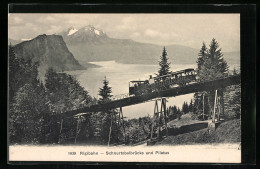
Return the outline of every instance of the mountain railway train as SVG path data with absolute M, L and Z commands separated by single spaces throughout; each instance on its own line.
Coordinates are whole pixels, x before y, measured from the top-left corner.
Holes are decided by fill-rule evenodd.
M 171 72 L 166 75 L 154 77 L 153 78 L 151 74 L 150 77 L 148 80 L 140 81 L 142 80 L 136 81 L 130 81 L 129 84 L 129 95 L 133 95 L 138 96 L 144 94 L 152 93 L 153 92 L 157 92 L 169 89 L 170 88 L 180 86 L 184 86 L 188 84 L 196 81 L 196 72 L 194 69 L 191 68 L 187 69 L 186 69 L 174 72 Z

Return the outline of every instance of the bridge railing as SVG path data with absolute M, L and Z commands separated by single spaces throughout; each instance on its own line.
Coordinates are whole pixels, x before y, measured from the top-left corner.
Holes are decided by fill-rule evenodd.
M 114 100 L 112 101 L 117 100 L 118 100 L 126 98 L 133 97 L 133 95 L 129 95 L 129 93 L 123 93 L 125 94 L 116 95 L 111 98 L 111 100 Z
M 103 103 L 107 103 L 113 101 L 119 100 L 132 97 L 135 95 L 129 95 L 129 93 L 125 93 L 123 94 L 112 96 L 112 97 L 108 99 L 103 101 Z

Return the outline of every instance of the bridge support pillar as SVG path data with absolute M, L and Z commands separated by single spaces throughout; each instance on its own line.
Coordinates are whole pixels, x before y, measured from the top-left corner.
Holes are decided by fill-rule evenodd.
M 223 113 L 223 106 L 224 108 L 223 101 L 223 96 L 222 91 L 215 90 L 214 108 L 213 109 L 212 121 L 209 125 L 209 130 L 215 130 L 216 128 L 216 122 L 219 123 L 220 121 L 220 114 Z
M 111 135 L 112 131 L 113 119 L 113 113 L 111 111 L 110 116 L 111 120 L 109 134 L 108 143 L 108 147 L 110 144 Z
M 161 111 L 159 111 L 158 102 L 158 100 L 155 100 L 154 114 L 153 116 L 151 130 L 151 134 L 150 138 L 152 141 L 154 133 L 154 131 L 157 124 L 157 138 L 161 138 L 162 136 L 162 128 L 164 124 L 165 126 L 165 133 L 166 131 L 165 135 L 167 136 L 168 134 L 168 130 L 166 118 L 167 111 L 166 106 L 166 98 L 162 98 L 161 100 L 160 98 L 161 104 Z M 162 118 L 163 115 L 163 120 Z
M 166 136 L 168 136 L 168 129 L 166 117 L 167 115 L 166 101 L 166 98 L 164 98 L 162 99 L 161 112 L 164 112 L 164 121 L 166 133 Z
M 220 90 L 219 95 L 219 114 L 218 119 L 220 122 L 220 114 L 224 115 L 224 95 L 223 90 Z
M 74 143 L 78 142 L 77 141 L 77 139 L 79 132 L 80 132 L 79 127 L 81 121 L 81 117 L 80 114 L 77 118 L 77 124 L 75 138 Z
M 118 130 L 122 129 L 120 128 L 123 127 L 123 130 L 124 142 L 126 142 L 126 135 L 124 122 L 124 118 L 122 108 L 121 106 L 118 114 L 118 115 L 113 112 L 110 113 L 110 120 L 111 118 L 110 125 L 108 142 L 108 146 L 110 145 L 111 137 L 113 126 L 113 122 L 114 122 L 116 126 L 115 126 Z
M 215 94 L 214 107 L 213 113 L 212 122 L 220 121 L 220 114 L 223 113 L 223 107 L 224 109 L 223 100 L 223 95 L 221 91 L 215 90 Z
M 213 113 L 212 122 L 215 123 L 216 107 L 217 107 L 217 97 L 218 99 L 217 94 L 217 90 L 215 90 L 215 95 L 214 104 Z
M 59 139 L 59 145 L 61 142 L 61 137 L 63 126 L 63 120 L 62 118 L 60 122 L 60 126 Z
M 204 115 L 205 115 L 204 108 L 205 110 L 204 99 L 204 93 L 202 94 L 203 102 L 202 100 L 203 106 L 203 120 L 205 120 Z
M 119 115 L 119 119 L 118 123 L 119 125 L 119 129 L 122 125 L 123 129 L 124 142 L 126 142 L 126 135 L 124 122 L 124 118 L 123 114 L 122 107 L 120 107 Z

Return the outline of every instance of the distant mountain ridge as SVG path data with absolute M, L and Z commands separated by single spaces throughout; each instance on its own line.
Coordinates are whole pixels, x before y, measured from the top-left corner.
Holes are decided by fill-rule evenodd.
M 86 69 L 81 65 L 80 65 L 78 61 L 74 58 L 73 54 L 69 51 L 61 35 L 48 35 L 42 34 L 44 35 L 40 35 L 35 38 L 31 40 L 22 42 L 14 46 L 14 51 L 17 57 L 30 58 L 31 58 L 33 62 L 38 62 L 40 63 L 39 70 L 40 76 L 44 76 L 45 72 L 47 68 L 52 67 L 57 71 L 78 70 Z
M 162 52 L 163 46 L 153 44 L 136 42 L 130 39 L 117 39 L 109 37 L 102 29 L 98 29 L 91 25 L 88 25 L 78 29 L 71 27 L 61 32 L 56 35 L 45 35 L 48 36 L 59 36 L 61 35 L 65 43 L 63 44 L 68 52 L 71 52 L 75 58 L 74 59 L 78 60 L 81 64 L 87 67 L 93 67 L 93 65 L 87 63 L 89 62 L 106 61 L 116 60 L 115 61 L 120 63 L 137 64 L 157 64 Z M 199 49 L 196 49 L 189 47 L 181 45 L 170 45 L 165 47 L 168 53 L 169 61 L 173 64 L 196 64 L 197 59 L 198 57 Z M 230 64 L 240 64 L 240 51 L 236 51 L 232 52 L 223 52 L 225 60 Z M 10 41 L 12 45 L 27 42 L 27 41 L 8 39 L 8 44 Z M 57 66 L 58 70 L 74 70 L 73 66 L 68 66 L 67 68 L 63 66 Z M 54 42 L 53 45 L 48 47 L 56 46 Z M 53 50 L 52 53 L 58 52 Z M 58 58 L 62 60 L 62 56 Z M 81 69 L 79 65 L 77 69 Z
M 78 61 L 83 62 L 87 62 L 106 61 L 115 60 L 116 62 L 134 64 L 157 64 L 162 52 L 163 46 L 145 43 L 136 42 L 130 39 L 119 39 L 111 38 L 101 29 L 95 28 L 92 24 L 79 29 L 76 29 L 72 27 L 60 33 L 64 39 L 69 49 L 73 54 Z M 198 57 L 199 49 L 195 49 L 190 47 L 179 45 L 170 45 L 165 47 L 166 48 L 170 62 L 174 64 L 196 64 L 197 59 Z M 240 54 L 239 52 L 227 52 L 227 56 L 224 52 L 224 59 L 230 64 L 239 64 Z

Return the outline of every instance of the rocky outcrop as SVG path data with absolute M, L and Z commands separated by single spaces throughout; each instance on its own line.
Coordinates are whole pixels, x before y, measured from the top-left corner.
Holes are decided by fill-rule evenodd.
M 44 74 L 45 71 L 50 67 L 54 68 L 57 72 L 64 71 L 73 70 L 77 70 L 86 69 L 81 65 L 80 65 L 78 61 L 74 58 L 73 54 L 69 51 L 61 35 L 48 35 L 42 34 L 44 35 L 40 35 L 33 39 L 28 41 L 25 41 L 14 46 L 14 50 L 17 57 L 22 57 L 26 59 L 31 58 L 33 62 L 39 62 L 40 66 L 39 67 L 39 73 Z

